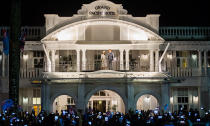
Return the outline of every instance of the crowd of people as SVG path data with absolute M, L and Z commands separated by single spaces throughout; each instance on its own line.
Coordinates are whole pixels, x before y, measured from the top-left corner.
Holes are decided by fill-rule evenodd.
M 75 111 L 62 111 L 61 114 L 57 113 L 48 113 L 48 115 L 45 111 L 41 111 L 36 117 L 34 111 L 30 112 L 32 113 L 26 112 L 13 113 L 6 111 L 2 112 L 0 115 L 0 126 L 142 126 L 146 125 L 153 126 L 198 126 L 196 125 L 203 126 L 209 126 L 210 124 L 210 111 L 206 111 L 202 117 L 200 115 L 198 111 L 192 111 L 194 110 L 186 111 L 182 111 L 170 113 L 170 112 L 165 113 L 161 112 L 156 109 L 157 110 L 148 111 L 144 111 L 136 110 L 135 112 L 131 111 L 128 111 L 130 112 L 125 114 L 118 112 L 107 112 L 105 113 L 89 111 L 89 112 L 82 114 L 81 110 Z

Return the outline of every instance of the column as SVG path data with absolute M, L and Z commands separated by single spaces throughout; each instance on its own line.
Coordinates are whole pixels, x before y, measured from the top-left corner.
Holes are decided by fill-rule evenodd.
M 2 50 L 2 77 L 5 77 L 5 56 L 6 56 Z
M 150 72 L 154 72 L 154 51 L 152 50 L 150 50 Z
M 198 67 L 200 75 L 202 74 L 202 55 L 200 49 L 198 52 Z
M 161 86 L 161 110 L 164 110 L 164 112 L 168 112 L 170 109 L 170 94 L 169 87 L 168 83 L 162 83 Z
M 127 84 L 127 97 L 128 95 L 127 103 L 127 107 L 126 112 L 129 112 L 129 110 L 135 111 L 136 107 L 135 109 L 134 96 L 134 86 L 131 84 Z
M 207 75 L 207 52 L 209 51 L 205 50 L 204 53 L 204 74 Z
M 124 66 L 123 55 L 124 50 L 122 48 L 120 51 L 120 70 L 124 70 Z
M 156 50 L 155 53 L 155 72 L 159 72 L 159 50 Z
M 41 106 L 42 110 L 46 110 L 46 106 L 47 108 L 46 103 L 46 97 L 45 99 L 46 96 L 45 91 L 46 93 L 45 89 L 46 91 L 46 81 L 42 81 L 44 82 L 41 86 Z
M 82 51 L 82 70 L 85 71 L 86 71 L 86 50 L 84 48 Z
M 77 109 L 79 109 L 83 111 L 84 114 L 86 104 L 85 101 L 85 85 L 80 83 L 79 85 L 78 83 L 78 91 L 76 92 L 78 92 L 77 96 L 78 94 L 77 105 Z
M 48 65 L 46 67 L 47 67 L 47 70 L 46 70 L 47 72 L 51 72 L 51 62 L 50 59 L 48 59 L 48 58 L 51 58 L 49 57 L 49 51 L 48 50 L 46 51 L 47 54 L 46 55 L 48 55 L 46 58 L 47 58 L 46 63 Z M 48 57 L 48 58 L 47 58 Z
M 77 72 L 80 72 L 80 50 L 76 50 L 77 54 Z
M 45 96 L 42 96 L 42 109 L 46 111 L 48 113 L 52 112 L 53 107 L 53 103 L 52 105 L 51 103 L 50 99 L 51 101 L 50 96 L 50 87 L 48 83 L 48 82 L 45 81 L 42 87 L 43 88 L 42 91 L 43 94 L 41 94 Z
M 126 70 L 129 70 L 129 51 L 131 50 L 126 50 Z
M 55 72 L 55 54 L 56 50 L 51 50 L 51 71 L 54 72 Z
M 171 68 L 169 69 L 171 69 L 173 74 L 172 75 L 176 76 L 177 74 L 177 64 L 176 51 L 173 51 L 172 57 L 173 55 L 173 61 L 171 62 L 173 62 L 171 66 L 170 65 Z

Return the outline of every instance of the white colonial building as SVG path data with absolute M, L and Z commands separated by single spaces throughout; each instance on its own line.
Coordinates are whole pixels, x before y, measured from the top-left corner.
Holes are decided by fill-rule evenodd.
M 90 109 L 101 111 L 116 111 L 125 112 L 137 109 L 152 110 L 158 107 L 161 110 L 165 108 L 165 111 L 176 111 L 180 109 L 198 109 L 202 107 L 207 110 L 210 109 L 210 85 L 209 76 L 210 54 L 210 27 L 159 27 L 159 15 L 155 14 L 150 14 L 143 17 L 134 17 L 128 14 L 122 5 L 115 4 L 107 0 L 98 0 L 89 4 L 84 4 L 77 14 L 70 17 L 61 17 L 56 14 L 45 14 L 46 23 L 45 27 L 22 27 L 26 32 L 27 39 L 24 52 L 21 55 L 20 90 L 20 104 L 24 110 L 30 111 L 33 107 L 37 113 L 41 109 L 47 110 L 48 112 L 65 110 L 72 107 L 86 111 Z M 0 102 L 8 97 L 8 57 L 4 55 L 1 50 L 1 61 Z M 111 71 L 106 68 L 102 70 L 101 65 L 101 55 L 104 50 L 107 55 L 109 50 L 113 50 L 114 58 Z M 7 27 L 1 27 L 1 29 L 10 29 Z

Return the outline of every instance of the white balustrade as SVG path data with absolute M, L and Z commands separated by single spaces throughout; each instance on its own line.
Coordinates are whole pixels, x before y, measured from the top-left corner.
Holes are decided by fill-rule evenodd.
M 20 69 L 20 79 L 30 79 L 41 78 L 42 77 L 43 69 L 39 68 L 35 68 L 31 69 Z
M 45 28 L 40 26 L 23 26 L 25 27 L 21 27 L 21 31 L 24 31 L 26 36 L 26 40 L 41 40 L 41 38 L 45 36 Z M 9 33 L 10 32 L 10 28 L 8 27 L 0 27 L 0 38 L 3 38 L 3 30 L 5 30 Z
M 178 39 L 209 39 L 210 37 L 210 27 L 161 27 L 160 26 L 159 31 L 160 36 L 161 36 L 165 39 L 175 39 L 173 40 Z

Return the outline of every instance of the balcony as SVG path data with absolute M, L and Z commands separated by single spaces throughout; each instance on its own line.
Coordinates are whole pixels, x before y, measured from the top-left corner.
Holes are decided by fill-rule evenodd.
M 42 77 L 43 69 L 37 68 L 30 68 L 28 69 L 20 69 L 20 79 L 41 79 Z
M 160 26 L 159 31 L 160 36 L 161 36 L 166 40 L 210 40 L 210 27 L 161 27 Z
M 45 27 L 39 26 L 23 26 L 25 27 L 21 27 L 21 31 L 24 31 L 26 35 L 26 41 L 40 41 L 42 37 L 43 38 L 44 37 L 46 33 L 45 32 Z M 3 30 L 6 30 L 9 34 L 10 32 L 10 28 L 8 27 L 0 27 L 0 39 L 4 38 L 3 37 Z
M 127 81 L 138 82 L 149 83 L 153 82 L 155 83 L 159 83 L 163 81 L 171 81 L 171 77 L 166 74 L 168 73 L 158 72 L 124 72 L 109 70 L 98 70 L 100 71 L 88 72 L 44 72 L 43 74 L 43 78 L 53 83 L 76 83 L 81 83 L 82 80 L 92 83 L 93 82 L 95 83 L 103 81 L 103 82 L 107 82 L 109 81 L 114 83 L 115 82 Z M 172 80 L 173 82 L 173 79 Z

